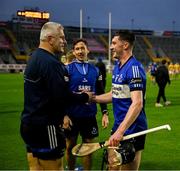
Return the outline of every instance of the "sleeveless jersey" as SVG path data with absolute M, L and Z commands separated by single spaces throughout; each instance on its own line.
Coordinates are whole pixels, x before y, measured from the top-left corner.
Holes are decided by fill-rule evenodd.
M 75 92 L 76 93 L 80 93 L 85 90 L 86 91 L 96 92 L 96 83 L 99 78 L 99 70 L 93 65 L 86 62 L 81 63 L 81 62 L 75 60 L 70 64 L 67 67 L 67 68 L 69 75 L 69 84 L 71 91 Z M 68 114 L 69 116 L 78 117 L 88 117 L 95 116 L 97 112 L 97 108 L 95 103 L 85 103 L 87 104 L 76 105 L 72 105 L 68 110 Z

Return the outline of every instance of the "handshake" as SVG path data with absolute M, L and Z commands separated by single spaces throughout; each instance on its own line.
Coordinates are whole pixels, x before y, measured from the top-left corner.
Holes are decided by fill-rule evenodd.
M 95 96 L 94 92 L 86 92 L 88 91 L 84 92 L 85 93 L 89 96 L 89 98 L 88 102 L 92 103 L 90 102 L 96 102 L 96 94 Z

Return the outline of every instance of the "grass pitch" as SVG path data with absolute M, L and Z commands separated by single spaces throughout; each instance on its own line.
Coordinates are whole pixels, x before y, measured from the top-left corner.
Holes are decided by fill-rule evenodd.
M 179 134 L 180 126 L 179 122 L 180 120 L 180 115 L 179 111 L 180 107 L 180 80 L 172 80 L 171 86 L 167 85 L 166 92 L 167 99 L 173 103 L 171 105 L 166 107 L 160 108 L 155 108 L 154 104 L 155 104 L 158 89 L 157 85 L 153 85 L 148 78 L 147 84 L 146 105 L 146 111 L 148 122 L 149 129 L 150 128 L 166 124 L 170 124 L 172 130 L 171 132 L 165 131 L 161 131 L 147 135 L 147 139 L 145 149 L 142 156 L 142 160 L 140 170 L 180 170 L 180 164 L 179 166 L 180 156 L 180 132 Z M 24 170 L 28 169 L 26 158 L 25 146 L 20 136 L 19 132 L 20 118 L 21 112 L 23 108 L 23 74 L 0 74 L 0 170 Z M 96 141 L 102 141 L 108 139 L 113 122 L 112 106 L 108 105 L 110 121 L 109 129 L 102 130 L 101 125 L 101 113 L 99 112 L 97 116 L 99 124 L 100 137 Z M 93 154 L 93 170 L 100 170 L 101 166 L 103 150 L 99 150 Z M 107 91 L 110 90 L 111 80 L 110 75 L 108 75 L 107 87 Z M 80 162 L 79 158 L 77 164 L 79 164 Z

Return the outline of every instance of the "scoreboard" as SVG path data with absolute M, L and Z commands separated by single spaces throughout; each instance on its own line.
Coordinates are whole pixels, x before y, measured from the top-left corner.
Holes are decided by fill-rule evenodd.
M 27 10 L 23 11 L 19 11 L 21 10 L 17 11 L 17 16 L 20 16 L 29 18 L 33 18 L 42 19 L 49 20 L 50 16 L 50 13 L 46 12 L 32 11 Z

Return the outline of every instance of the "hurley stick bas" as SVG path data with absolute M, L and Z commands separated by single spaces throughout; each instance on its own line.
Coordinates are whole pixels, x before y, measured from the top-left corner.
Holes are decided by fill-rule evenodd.
M 103 141 L 105 142 L 91 143 L 87 143 L 77 144 L 77 145 L 73 147 L 72 152 L 73 155 L 81 157 L 84 156 L 88 155 L 96 151 L 101 148 L 109 146 L 109 142 L 107 141 Z M 171 129 L 170 125 L 166 124 L 167 125 L 164 125 L 153 128 L 143 131 L 128 135 L 123 137 L 123 140 L 126 140 L 136 137 L 146 134 L 158 131 L 163 130 L 163 129 L 168 130 L 170 131 Z

